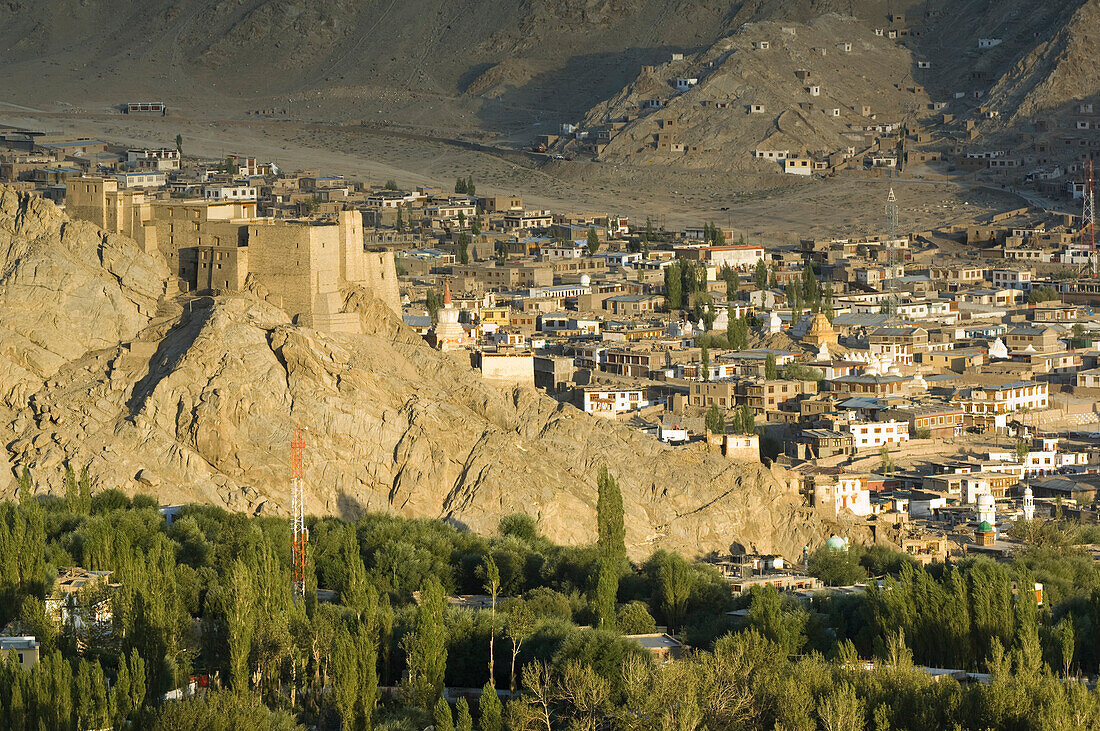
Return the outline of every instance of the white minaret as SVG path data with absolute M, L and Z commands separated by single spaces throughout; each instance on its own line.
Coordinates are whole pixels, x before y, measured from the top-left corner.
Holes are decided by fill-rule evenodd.
M 977 520 L 979 523 L 984 522 L 988 522 L 990 526 L 996 527 L 995 501 L 992 495 L 986 493 L 977 496 Z
M 1035 509 L 1033 494 L 1030 486 L 1026 486 L 1023 493 L 1023 499 L 1022 508 L 1024 519 L 1030 521 L 1034 519 Z

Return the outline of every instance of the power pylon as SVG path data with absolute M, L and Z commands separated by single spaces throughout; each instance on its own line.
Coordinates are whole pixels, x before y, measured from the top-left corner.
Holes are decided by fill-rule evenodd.
M 292 500 L 291 513 L 293 540 L 292 552 L 293 574 L 292 594 L 295 604 L 305 596 L 306 554 L 306 547 L 308 536 L 304 523 L 304 429 L 295 428 L 291 448 L 291 482 Z

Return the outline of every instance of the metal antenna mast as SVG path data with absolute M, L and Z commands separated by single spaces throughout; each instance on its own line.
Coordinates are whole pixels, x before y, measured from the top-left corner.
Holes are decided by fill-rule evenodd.
M 1082 224 L 1080 229 L 1082 245 L 1088 247 L 1090 260 L 1091 274 L 1096 277 L 1097 271 L 1095 199 L 1094 166 L 1092 158 L 1086 160 L 1085 169 L 1085 177 L 1083 195 L 1083 203 Z
M 899 225 L 898 203 L 892 187 L 891 186 L 885 208 L 887 229 L 887 233 L 890 239 L 896 239 Z
M 291 513 L 293 540 L 292 552 L 293 556 L 293 575 L 292 592 L 295 605 L 299 598 L 305 598 L 306 546 L 308 536 L 304 523 L 304 429 L 295 428 L 291 448 L 291 480 L 292 500 Z

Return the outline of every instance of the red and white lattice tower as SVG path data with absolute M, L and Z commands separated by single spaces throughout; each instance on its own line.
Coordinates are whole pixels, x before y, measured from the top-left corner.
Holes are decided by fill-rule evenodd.
M 1088 248 L 1093 277 L 1097 275 L 1096 229 L 1095 206 L 1095 180 L 1093 159 L 1086 160 L 1085 169 L 1085 178 L 1084 182 L 1082 223 L 1080 231 L 1082 245 Z
M 292 590 L 295 603 L 305 595 L 306 555 L 306 545 L 308 536 L 304 523 L 304 429 L 295 428 L 291 448 L 291 482 L 292 500 L 291 513 L 293 540 L 293 579 Z

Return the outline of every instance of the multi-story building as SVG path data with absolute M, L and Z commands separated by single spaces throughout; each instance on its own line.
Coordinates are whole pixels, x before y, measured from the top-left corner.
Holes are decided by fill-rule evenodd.
M 878 448 L 884 445 L 901 444 L 910 440 L 908 421 L 865 422 L 857 421 L 851 421 L 840 425 L 841 430 L 848 432 L 853 436 L 855 449 L 858 451 L 870 448 Z
M 663 357 L 661 353 L 644 350 L 608 349 L 605 353 L 602 369 L 610 373 L 634 377 L 648 377 L 652 371 L 658 369 L 662 363 Z
M 964 411 L 965 424 L 982 430 L 1006 428 L 1009 415 L 1021 410 L 1039 410 L 1049 408 L 1049 384 L 1023 381 L 991 386 L 973 387 L 968 394 L 958 400 Z
M 587 413 L 600 417 L 613 418 L 622 413 L 639 409 L 650 405 L 645 388 L 626 388 L 610 386 L 594 386 L 580 390 L 581 398 L 580 408 Z

